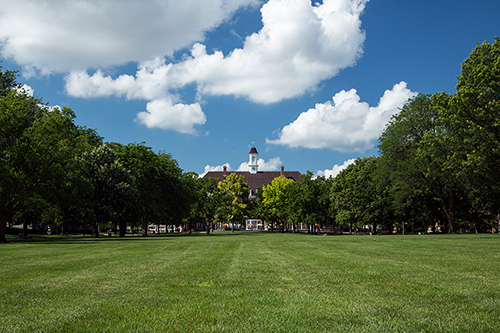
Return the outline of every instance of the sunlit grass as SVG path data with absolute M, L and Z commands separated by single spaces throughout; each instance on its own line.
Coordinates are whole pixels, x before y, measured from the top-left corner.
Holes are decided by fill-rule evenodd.
M 246 233 L 215 233 L 211 235 L 173 236 L 142 238 L 63 239 L 18 241 L 0 245 L 0 314 L 0 332 L 221 332 L 333 332 L 340 331 L 363 332 L 500 332 L 500 287 L 498 281 L 500 274 L 500 235 L 348 236 L 321 236 L 250 232 Z

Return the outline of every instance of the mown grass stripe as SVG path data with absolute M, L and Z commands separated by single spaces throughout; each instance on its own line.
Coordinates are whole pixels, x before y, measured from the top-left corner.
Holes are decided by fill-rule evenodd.
M 115 239 L 58 239 L 3 244 L 0 248 L 0 296 L 0 332 L 221 332 L 333 332 L 338 331 L 361 332 L 492 332 L 499 331 L 500 291 L 497 281 L 500 271 L 500 237 L 495 235 L 347 236 L 317 236 L 298 234 L 240 232 L 205 235 Z

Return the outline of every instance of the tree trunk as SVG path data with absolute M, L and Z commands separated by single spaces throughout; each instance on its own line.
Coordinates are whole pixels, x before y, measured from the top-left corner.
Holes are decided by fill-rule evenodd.
M 1 213 L 0 218 L 0 243 L 6 243 L 6 236 L 5 238 L 6 231 L 6 227 L 7 217 L 5 214 Z
M 28 235 L 28 230 L 27 226 L 28 227 L 26 214 L 23 214 L 22 217 L 23 232 L 22 235 L 23 233 L 23 238 L 26 239 Z
M 95 223 L 94 224 L 93 236 L 94 238 L 98 238 L 99 236 L 99 220 L 96 219 Z
M 23 236 L 25 240 L 28 236 L 28 225 L 27 220 L 25 214 L 23 217 Z
M 127 224 L 125 220 L 123 219 L 121 219 L 119 223 L 119 237 L 125 237 Z
M 7 204 L 3 203 L 0 207 L 0 243 L 6 243 L 6 236 L 7 220 L 10 212 L 10 208 Z
M 62 211 L 62 233 L 63 235 L 67 235 L 69 234 L 68 227 L 68 214 L 66 210 L 67 209 L 61 209 Z
M 211 226 L 211 222 L 207 222 L 206 224 L 207 228 L 207 235 L 211 234 L 210 233 Z
M 231 233 L 235 234 L 234 233 L 234 223 L 231 222 Z
M 142 236 L 146 237 L 147 235 L 148 237 L 148 212 L 144 213 L 142 223 Z
M 442 206 L 446 214 L 448 222 L 448 233 L 454 233 L 456 228 L 455 225 L 455 193 L 452 189 L 449 194 L 449 196 L 448 205 L 446 202 L 440 182 L 436 179 L 436 182 L 438 186 L 438 192 Z

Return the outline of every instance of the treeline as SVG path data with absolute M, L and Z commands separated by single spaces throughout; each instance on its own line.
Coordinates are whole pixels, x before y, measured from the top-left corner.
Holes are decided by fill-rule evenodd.
M 387 126 L 379 140 L 380 162 L 378 163 L 379 175 L 383 191 L 378 193 L 389 193 L 394 214 L 412 222 L 412 229 L 419 225 L 434 221 L 442 221 L 448 233 L 457 232 L 459 228 L 480 231 L 498 227 L 500 209 L 500 41 L 496 37 L 493 44 L 479 43 L 462 65 L 461 74 L 457 77 L 456 94 L 447 94 L 443 92 L 427 95 L 420 95 L 409 101 Z
M 74 112 L 68 108 L 51 108 L 29 94 L 17 82 L 17 73 L 13 71 L 0 72 L 0 242 L 6 242 L 6 227 L 12 223 L 23 224 L 26 235 L 28 225 L 43 226 L 50 224 L 59 228 L 64 235 L 71 229 L 90 228 L 96 237 L 101 229 L 119 229 L 121 237 L 125 234 L 127 226 L 142 227 L 142 232 L 146 233 L 149 222 L 179 225 L 188 216 L 194 199 L 191 186 L 194 175 L 182 172 L 177 163 L 169 154 L 162 152 L 155 153 L 143 143 L 135 144 L 105 143 L 95 130 L 76 125 Z
M 216 179 L 198 178 L 197 174 L 183 172 L 170 154 L 161 151 L 157 153 L 143 143 L 136 144 L 105 143 L 95 130 L 76 125 L 74 112 L 68 108 L 51 108 L 25 92 L 17 82 L 17 73 L 10 71 L 0 72 L 0 242 L 6 242 L 6 226 L 13 223 L 27 225 L 42 225 L 50 223 L 61 227 L 61 232 L 66 235 L 70 228 L 89 226 L 97 237 L 100 229 L 115 229 L 124 237 L 127 226 L 140 228 L 145 236 L 149 224 L 186 225 L 188 230 L 193 223 L 204 223 L 207 231 L 216 223 L 241 224 L 245 217 L 261 218 L 276 228 L 296 230 L 298 224 L 307 225 L 310 232 L 316 232 L 320 227 L 330 225 L 354 230 L 368 226 L 371 232 L 401 230 L 414 233 L 431 229 L 451 233 L 461 230 L 484 231 L 500 226 L 500 42 L 496 37 L 493 44 L 479 43 L 462 65 L 455 94 L 437 93 L 430 95 L 419 95 L 407 102 L 398 114 L 391 119 L 379 139 L 379 156 L 358 159 L 334 178 L 316 177 L 310 172 L 301 176 L 300 183 L 279 177 L 256 192 L 254 200 L 250 200 L 248 185 L 233 173 L 220 183 Z
M 310 174 L 303 176 L 302 182 L 287 186 L 281 208 L 281 216 L 272 210 L 279 195 L 269 195 L 274 192 L 266 187 L 263 192 L 263 202 L 270 216 L 275 216 L 282 224 L 302 222 L 317 224 L 334 224 L 351 229 L 369 227 L 372 233 L 381 228 L 390 232 L 395 228 L 413 233 L 428 230 L 452 233 L 460 231 L 492 231 L 500 226 L 500 41 L 496 37 L 494 43 L 479 43 L 462 65 L 462 73 L 457 78 L 456 94 L 437 93 L 430 95 L 419 95 L 409 100 L 397 115 L 392 117 L 379 139 L 379 156 L 358 159 L 333 179 L 318 178 L 313 180 Z

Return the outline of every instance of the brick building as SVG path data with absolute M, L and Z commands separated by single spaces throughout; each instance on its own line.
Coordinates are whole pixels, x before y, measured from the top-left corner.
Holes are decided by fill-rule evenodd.
M 243 176 L 245 183 L 249 184 L 250 192 L 250 196 L 252 199 L 259 188 L 272 182 L 272 180 L 278 177 L 284 177 L 298 181 L 301 174 L 297 171 L 285 171 L 282 165 L 280 171 L 258 171 L 258 153 L 255 147 L 252 147 L 249 153 L 249 161 L 248 163 L 249 171 L 227 171 L 226 165 L 223 167 L 223 171 L 210 171 L 206 173 L 204 177 L 209 178 L 217 178 L 222 181 L 229 175 L 234 173 L 239 176 Z M 252 219 L 250 218 L 245 221 L 245 229 L 250 230 L 263 229 L 267 229 L 267 224 L 259 219 Z

